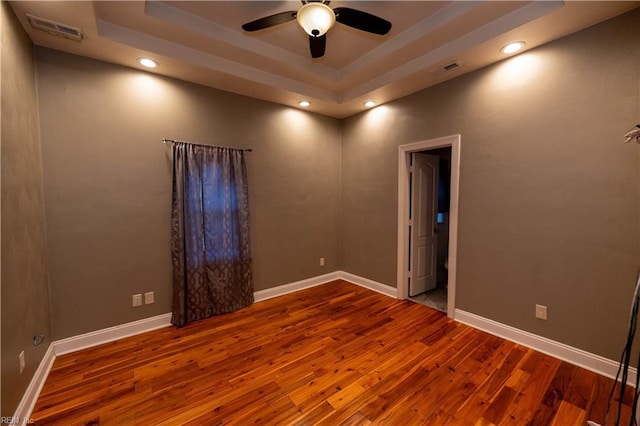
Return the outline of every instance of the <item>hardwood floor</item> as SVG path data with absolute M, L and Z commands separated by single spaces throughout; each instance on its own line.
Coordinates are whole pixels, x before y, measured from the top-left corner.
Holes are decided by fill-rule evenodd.
M 527 425 L 584 425 L 587 419 L 602 423 L 612 380 L 448 319 L 443 313 L 408 301 L 399 301 L 342 281 L 335 282 L 255 304 L 237 312 L 194 323 L 180 329 L 169 327 L 58 357 L 31 416 L 38 424 L 193 425 L 305 424 L 348 425 L 382 424 L 387 425 Z M 624 415 L 628 423 L 632 393 L 627 391 Z

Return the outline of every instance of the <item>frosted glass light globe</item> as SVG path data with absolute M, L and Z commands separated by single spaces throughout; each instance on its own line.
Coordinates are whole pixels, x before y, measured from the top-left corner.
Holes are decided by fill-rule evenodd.
M 324 4 L 315 2 L 304 4 L 298 11 L 296 18 L 299 25 L 304 29 L 307 34 L 314 37 L 318 37 L 323 35 L 335 24 L 336 20 L 334 11 L 329 7 Z

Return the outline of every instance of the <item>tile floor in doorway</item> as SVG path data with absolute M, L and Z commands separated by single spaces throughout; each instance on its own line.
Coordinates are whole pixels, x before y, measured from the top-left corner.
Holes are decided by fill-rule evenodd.
M 409 300 L 419 303 L 440 311 L 445 312 L 447 311 L 447 288 L 438 286 L 434 289 L 417 295 L 409 298 Z

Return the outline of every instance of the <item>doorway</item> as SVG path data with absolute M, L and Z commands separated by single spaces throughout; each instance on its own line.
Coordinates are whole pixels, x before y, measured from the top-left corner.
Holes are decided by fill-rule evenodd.
M 411 153 L 409 159 L 410 170 L 409 213 L 409 252 L 408 299 L 444 312 L 447 312 L 447 291 L 449 224 L 451 146 Z
M 399 147 L 398 214 L 398 299 L 411 299 L 446 312 L 449 317 L 454 318 L 456 268 L 460 143 L 460 134 L 403 145 Z

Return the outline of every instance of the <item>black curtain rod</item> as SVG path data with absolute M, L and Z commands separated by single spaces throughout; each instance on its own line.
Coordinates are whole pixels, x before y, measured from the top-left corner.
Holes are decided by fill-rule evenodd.
M 252 152 L 252 149 L 230 148 L 232 147 L 223 147 L 212 145 L 203 144 L 195 143 L 184 141 L 169 139 L 163 138 L 162 141 L 164 144 L 169 143 L 182 143 L 194 145 L 199 146 L 216 148 L 231 149 L 235 149 L 248 152 Z

